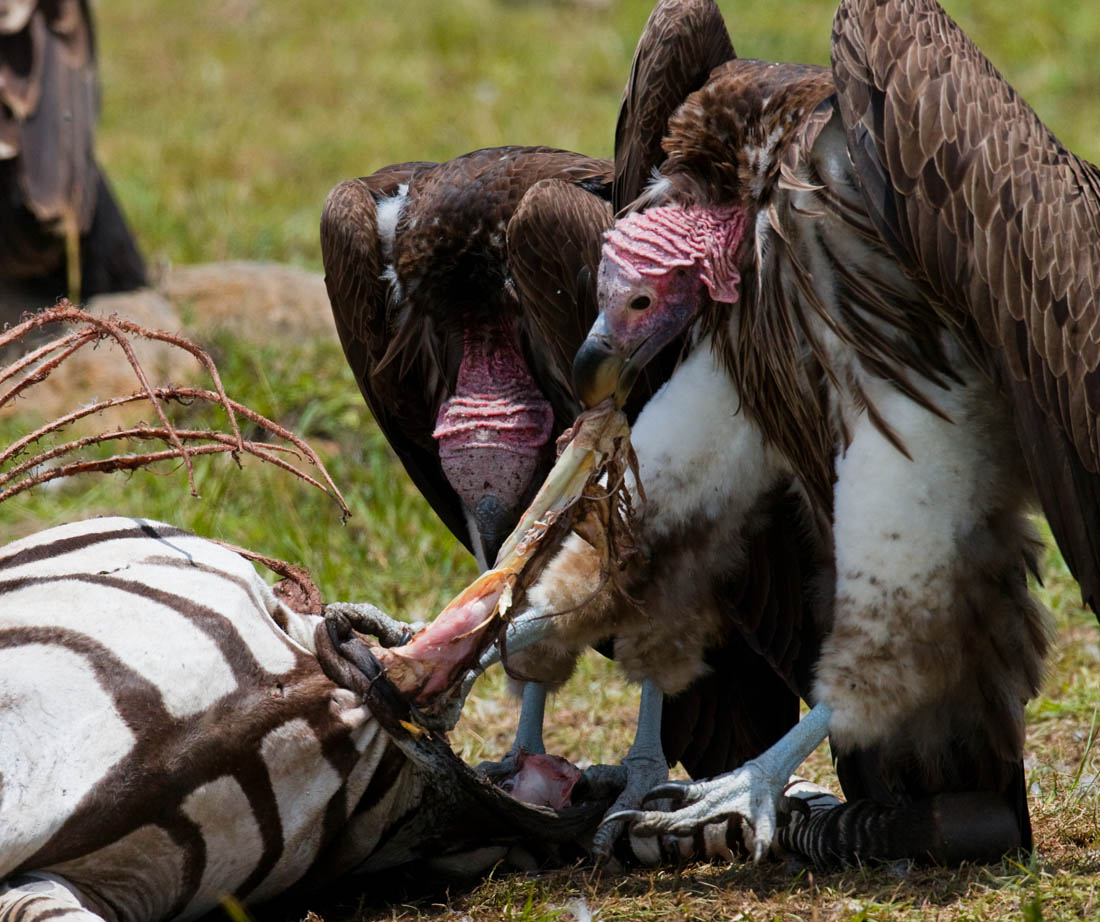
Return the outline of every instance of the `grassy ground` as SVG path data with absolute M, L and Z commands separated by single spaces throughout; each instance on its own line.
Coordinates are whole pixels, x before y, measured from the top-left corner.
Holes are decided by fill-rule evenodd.
M 487 0 L 262 3 L 258 0 L 114 0 L 97 5 L 104 97 L 99 152 L 139 237 L 154 263 L 258 257 L 320 268 L 317 221 L 325 192 L 338 181 L 404 159 L 438 159 L 497 143 L 542 143 L 609 155 L 618 99 L 649 0 L 550 2 Z M 1054 554 L 1043 577 L 1060 633 L 1043 697 L 1031 706 L 1028 766 L 1039 857 L 1034 867 L 905 872 L 892 869 L 810 877 L 776 865 L 758 869 L 697 866 L 684 870 L 606 878 L 578 870 L 533 878 L 497 878 L 438 903 L 366 907 L 363 918 L 504 920 L 625 919 L 1099 918 L 1100 854 L 1092 732 L 1100 699 L 1100 634 Z M 200 467 L 201 500 L 186 499 L 181 474 L 116 476 L 75 483 L 0 506 L 0 540 L 67 519 L 100 512 L 125 512 L 163 519 L 311 566 L 327 598 L 367 598 L 412 618 L 431 614 L 473 575 L 473 566 L 415 493 L 367 416 L 338 350 L 333 344 L 280 344 L 244 351 L 226 340 L 217 347 L 230 391 L 318 444 L 355 513 L 346 527 L 328 501 L 247 460 L 244 475 L 223 459 Z M 948 7 L 1068 145 L 1100 160 L 1100 8 L 1085 2 L 967 0 Z M 551 748 L 577 760 L 615 760 L 629 745 L 636 697 L 604 661 L 592 658 L 555 703 Z M 737 48 L 743 55 L 826 63 L 832 2 L 722 3 Z M 471 760 L 503 751 L 516 713 L 495 677 L 481 685 L 455 738 Z M 5 443 L 28 422 L 0 422 L 0 442 Z M 828 779 L 828 759 L 818 754 L 810 773 Z

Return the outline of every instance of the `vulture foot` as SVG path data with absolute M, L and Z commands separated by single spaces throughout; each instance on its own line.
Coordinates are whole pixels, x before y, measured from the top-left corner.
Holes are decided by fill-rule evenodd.
M 670 801 L 671 812 L 648 810 L 630 810 L 608 813 L 603 824 L 628 824 L 634 837 L 669 836 L 686 838 L 705 833 L 706 827 L 739 818 L 745 846 L 755 862 L 766 856 L 775 839 L 777 830 L 777 812 L 782 794 L 788 780 L 787 776 L 775 777 L 758 758 L 749 762 L 732 772 L 703 782 L 670 782 L 653 787 L 643 801 L 648 802 L 660 799 Z
M 780 740 L 764 753 L 731 772 L 703 782 L 669 782 L 651 790 L 645 800 L 668 799 L 672 801 L 672 812 L 653 810 L 632 810 L 607 814 L 603 823 L 619 821 L 628 824 L 635 836 L 670 835 L 680 837 L 704 834 L 707 826 L 724 823 L 734 817 L 740 817 L 743 841 L 754 861 L 760 861 L 775 843 L 777 831 L 777 814 L 781 807 L 782 796 L 794 771 L 826 737 L 831 710 L 825 704 L 819 704 Z
M 655 756 L 632 753 L 623 759 L 617 778 L 621 781 L 625 773 L 625 784 L 618 798 L 609 810 L 594 837 L 592 847 L 593 857 L 599 862 L 606 862 L 611 856 L 613 847 L 626 825 L 623 818 L 635 815 L 642 815 L 638 809 L 653 790 L 658 789 L 668 779 L 668 766 L 663 756 L 659 753 Z M 593 769 L 600 768 L 607 769 L 611 766 L 594 766 Z M 595 777 L 589 783 L 595 783 Z
M 424 626 L 422 623 L 411 623 L 397 620 L 387 615 L 380 609 L 369 603 L 357 603 L 335 602 L 324 606 L 324 615 L 328 618 L 338 615 L 344 616 L 355 631 L 376 637 L 382 646 L 386 648 L 405 645 L 410 642 L 414 634 Z
M 516 775 L 519 770 L 519 760 L 523 750 L 516 748 L 512 748 L 498 761 L 483 761 L 476 766 L 476 772 L 499 786 L 506 780 Z

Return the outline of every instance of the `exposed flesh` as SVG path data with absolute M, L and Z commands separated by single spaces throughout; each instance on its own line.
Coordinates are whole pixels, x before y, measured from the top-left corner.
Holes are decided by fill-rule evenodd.
M 585 490 L 603 475 L 609 463 L 629 453 L 629 429 L 625 416 L 608 401 L 578 417 L 570 440 L 540 490 L 501 549 L 496 566 L 472 582 L 433 621 L 404 646 L 371 648 L 393 685 L 425 709 L 445 703 L 446 692 L 454 688 L 465 672 L 476 664 L 482 651 L 497 637 L 507 615 L 539 573 L 538 562 L 543 562 L 586 509 Z

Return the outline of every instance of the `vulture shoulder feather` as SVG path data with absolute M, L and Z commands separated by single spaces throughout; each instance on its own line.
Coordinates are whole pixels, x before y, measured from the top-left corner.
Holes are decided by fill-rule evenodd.
M 598 312 L 595 279 L 600 258 L 603 233 L 613 224 L 610 203 L 574 184 L 555 178 L 538 181 L 527 190 L 507 225 L 507 259 L 524 306 L 522 322 L 530 327 L 529 339 L 544 346 L 530 357 L 544 381 L 551 382 L 558 395 L 550 400 L 554 405 L 575 406 L 569 373 L 576 350 L 585 337 Z
M 395 231 L 393 214 L 383 214 L 383 222 L 391 222 L 380 230 L 379 203 L 395 197 L 418 174 L 436 165 L 428 162 L 408 162 L 387 167 L 369 176 L 342 182 L 329 193 L 322 213 L 320 235 L 326 284 L 338 332 L 350 366 L 371 413 L 418 489 L 451 531 L 462 538 L 467 532 L 460 502 L 447 488 L 431 434 L 437 406 L 444 398 L 445 380 L 416 353 L 421 346 L 430 351 L 433 339 L 430 323 L 425 317 L 401 317 L 400 302 L 390 294 L 393 281 L 383 276 L 387 263 L 385 245 L 391 247 Z M 429 386 L 410 386 L 409 378 Z

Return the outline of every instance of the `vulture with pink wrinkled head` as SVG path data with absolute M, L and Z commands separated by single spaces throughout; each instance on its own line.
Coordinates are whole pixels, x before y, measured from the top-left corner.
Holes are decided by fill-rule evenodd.
M 594 271 L 598 263 L 600 234 L 612 223 L 606 193 L 611 176 L 608 162 L 549 148 L 506 147 L 476 151 L 441 164 L 418 162 L 394 165 L 335 187 L 327 199 L 321 225 L 321 242 L 330 299 L 345 352 L 372 413 L 409 474 L 441 519 L 477 558 L 482 568 L 488 567 L 555 458 L 554 440 L 578 412 L 570 384 L 570 360 L 595 315 Z
M 578 407 L 571 388 L 572 357 L 596 315 L 594 278 L 603 234 L 611 225 L 611 163 L 546 148 L 501 148 L 474 152 L 441 164 L 407 163 L 340 184 L 329 195 L 320 227 L 326 280 L 342 343 L 367 403 L 411 477 L 446 524 L 476 554 L 482 567 L 489 564 L 554 459 L 554 437 L 572 422 Z M 657 706 L 652 731 L 665 733 L 661 763 L 680 760 L 695 777 L 727 770 L 763 750 L 798 720 L 798 687 L 807 687 L 816 627 L 803 614 L 802 568 L 809 579 L 802 499 L 788 494 L 789 478 L 776 478 L 750 510 L 738 510 L 722 539 L 734 554 L 710 575 L 669 566 L 636 576 L 647 624 L 679 609 L 685 586 L 699 576 L 694 592 L 705 612 L 705 626 L 688 641 L 666 687 L 677 694 Z M 639 610 L 602 594 L 585 611 L 600 613 L 572 631 L 570 619 L 544 619 L 558 634 L 532 656 L 508 657 L 515 676 L 555 686 L 569 675 L 579 650 L 615 634 L 625 613 L 637 627 Z M 639 379 L 626 409 L 632 419 L 671 376 L 682 347 L 674 339 Z M 541 701 L 529 708 L 526 698 L 518 745 L 535 752 L 541 749 Z M 710 67 L 700 68 L 691 47 L 681 57 L 701 86 Z M 725 629 L 725 611 L 740 610 L 746 634 Z M 663 525 L 653 531 L 653 552 L 676 543 Z M 727 38 L 714 44 L 711 56 L 732 54 Z
M 637 197 L 607 236 L 598 277 L 600 313 L 575 364 L 575 389 L 586 404 L 626 397 L 636 376 L 671 338 L 685 336 L 696 346 L 684 362 L 711 362 L 740 400 L 738 413 L 767 451 L 731 445 L 726 464 L 697 470 L 693 490 L 757 490 L 742 460 L 790 474 L 828 532 L 836 560 L 832 605 L 808 697 L 815 707 L 781 742 L 733 773 L 705 782 L 660 786 L 651 796 L 673 798 L 672 809 L 622 813 L 636 835 L 689 834 L 736 813 L 759 858 L 778 840 L 822 863 L 880 858 L 991 860 L 1032 844 L 1023 769 L 1024 703 L 1036 693 L 1050 635 L 1046 614 L 1027 588 L 1041 545 L 1026 515 L 1041 508 L 1088 604 L 1095 609 L 1100 581 L 1100 359 L 1096 276 L 1100 273 L 1100 172 L 1063 146 L 934 0 L 842 0 L 834 21 L 831 69 L 739 59 L 719 64 L 701 86 L 659 87 L 675 100 L 666 121 L 621 131 Z M 813 815 L 798 812 L 779 830 L 777 809 L 787 776 L 828 735 L 849 804 Z M 627 97 L 648 98 L 647 74 L 660 73 L 661 45 L 642 38 Z M 714 391 L 684 392 L 678 416 L 703 412 Z M 659 2 L 647 30 L 697 3 Z

